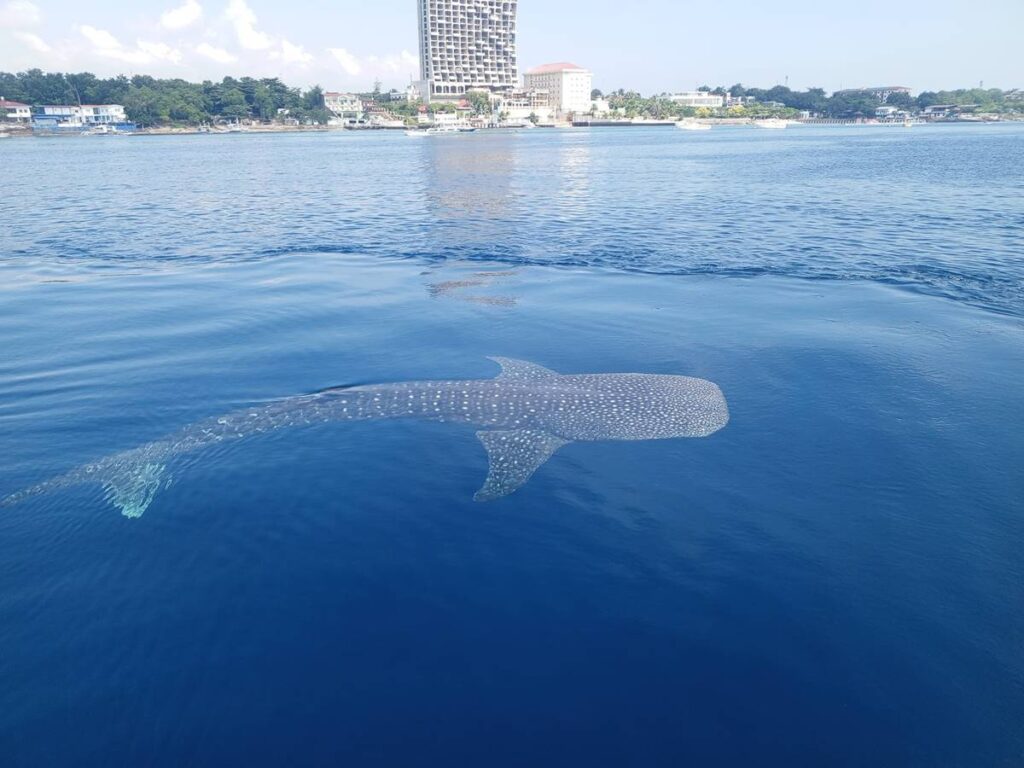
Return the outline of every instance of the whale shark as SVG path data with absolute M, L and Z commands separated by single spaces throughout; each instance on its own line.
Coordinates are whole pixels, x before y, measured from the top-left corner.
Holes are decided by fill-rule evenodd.
M 502 368 L 497 378 L 480 380 L 428 380 L 329 388 L 315 393 L 295 396 L 196 422 L 166 437 L 92 462 L 0 500 L 0 506 L 7 506 L 34 495 L 83 483 L 100 483 L 106 499 L 126 517 L 139 518 L 152 503 L 157 493 L 172 482 L 167 466 L 176 457 L 218 444 L 251 437 L 275 430 L 338 421 L 409 418 L 474 425 L 489 458 L 488 476 L 473 499 L 486 502 L 509 495 L 524 485 L 538 469 L 562 447 L 573 442 L 617 440 L 631 441 L 710 436 L 729 422 L 729 409 L 721 389 L 711 381 L 686 376 L 636 373 L 560 374 L 534 363 L 502 357 L 490 357 Z

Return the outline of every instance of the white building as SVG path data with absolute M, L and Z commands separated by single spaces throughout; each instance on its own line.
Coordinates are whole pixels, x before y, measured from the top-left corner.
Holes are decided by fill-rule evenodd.
M 499 94 L 512 90 L 517 85 L 516 42 L 516 22 L 517 0 L 418 0 L 421 80 L 418 90 L 425 101 L 462 99 L 471 89 Z
M 127 116 L 123 106 L 114 104 L 106 105 L 87 105 L 81 105 L 81 118 L 82 122 L 88 125 L 102 125 L 121 124 L 127 122 Z
M 562 115 L 573 113 L 586 113 L 591 109 L 592 75 L 590 71 L 567 62 L 561 62 L 539 66 L 524 74 L 524 86 L 526 90 L 547 91 L 549 95 L 549 103 L 553 110 Z
M 755 98 L 751 96 L 734 96 L 730 94 L 726 94 L 723 98 L 725 107 L 742 106 L 756 102 Z
M 51 123 L 61 124 L 91 126 L 100 125 L 118 125 L 127 123 L 128 119 L 124 107 L 116 104 L 100 105 L 46 105 L 39 108 L 37 114 L 37 119 L 42 118 Z
M 31 110 L 29 106 L 25 104 L 0 98 L 0 120 L 30 123 L 31 117 Z
M 725 102 L 725 97 L 704 91 L 687 91 L 674 94 L 668 97 L 671 101 L 685 107 L 704 108 L 721 108 Z
M 357 120 L 363 117 L 364 111 L 362 99 L 357 95 L 349 93 L 331 92 L 324 92 L 324 107 L 335 116 L 345 121 Z
M 554 116 L 550 101 L 550 95 L 547 91 L 539 90 L 515 90 L 501 98 L 498 108 L 508 122 L 516 123 L 523 122 L 533 117 L 540 123 L 551 123 Z

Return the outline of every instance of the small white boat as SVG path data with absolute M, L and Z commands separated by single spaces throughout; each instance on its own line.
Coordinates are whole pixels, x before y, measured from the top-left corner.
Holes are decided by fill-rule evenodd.
M 440 125 L 435 125 L 424 132 L 429 135 L 448 135 L 462 133 L 474 133 L 477 129 L 465 123 L 445 123 Z
M 0 139 L 4 139 L 11 138 L 10 134 L 5 132 L 1 132 L 3 133 L 0 133 Z
M 692 131 L 706 131 L 711 130 L 711 125 L 705 123 L 701 123 L 691 118 L 686 118 L 675 123 L 676 127 L 681 130 Z
M 419 138 L 426 137 L 430 131 L 426 130 L 421 130 L 411 129 L 405 131 L 405 135 L 410 137 Z
M 754 120 L 752 124 L 756 127 L 764 129 L 771 129 L 778 130 L 785 129 L 789 123 L 785 120 L 774 118 L 767 118 L 769 119 Z

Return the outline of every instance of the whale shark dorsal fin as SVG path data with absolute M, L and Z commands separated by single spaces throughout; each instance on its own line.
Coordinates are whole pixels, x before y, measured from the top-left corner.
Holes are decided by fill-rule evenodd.
M 503 431 L 483 431 L 476 433 L 489 455 L 489 473 L 483 486 L 474 496 L 475 501 L 487 501 L 497 499 L 512 493 L 528 481 L 535 471 L 549 459 L 557 450 L 569 442 L 550 434 L 537 430 L 520 429 Z
M 501 372 L 497 378 L 521 381 L 539 381 L 560 375 L 555 372 L 542 366 L 526 361 L 502 357 L 490 357 L 487 358 L 499 364 L 502 368 Z

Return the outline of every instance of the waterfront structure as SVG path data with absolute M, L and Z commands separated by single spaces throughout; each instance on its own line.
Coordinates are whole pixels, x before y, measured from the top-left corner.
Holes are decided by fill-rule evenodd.
M 882 103 L 885 104 L 891 95 L 898 93 L 910 95 L 911 91 L 909 88 L 901 86 L 884 86 L 880 87 L 875 87 L 848 89 L 837 91 L 832 95 L 849 94 L 868 94 L 875 97 Z
M 516 123 L 525 121 L 533 118 L 542 123 L 551 123 L 554 116 L 549 92 L 545 90 L 531 90 L 517 89 L 502 97 L 498 105 L 498 111 L 503 114 L 508 122 Z
M 588 70 L 568 62 L 558 62 L 535 67 L 524 74 L 524 86 L 527 91 L 546 91 L 549 95 L 549 105 L 557 114 L 564 115 L 587 112 L 591 109 L 592 73 Z
M 82 120 L 86 125 L 117 125 L 127 123 L 127 116 L 124 107 L 116 104 L 100 105 L 93 105 L 87 104 L 80 107 Z
M 723 106 L 727 107 L 742 106 L 756 102 L 756 98 L 752 96 L 735 96 L 727 93 L 723 98 Z
M 685 107 L 702 108 L 720 108 L 724 106 L 725 101 L 725 97 L 705 91 L 686 91 L 670 95 L 668 100 Z
M 324 92 L 324 107 L 333 115 L 343 121 L 357 121 L 362 119 L 365 111 L 362 99 L 357 95 L 349 93 L 333 92 Z
M 8 100 L 0 98 L 0 120 L 12 121 L 22 123 L 28 123 L 31 119 L 31 108 L 26 104 L 20 102 Z
M 418 0 L 421 80 L 418 90 L 424 101 L 461 99 L 472 90 L 497 95 L 510 91 L 517 86 L 516 31 L 517 0 Z
M 68 123 L 78 123 L 86 126 L 107 125 L 119 125 L 127 122 L 127 116 L 123 106 L 114 104 L 102 105 L 84 104 L 86 105 L 45 105 L 38 108 L 36 118 L 45 117 Z
M 33 109 L 32 124 L 34 130 L 42 132 L 70 132 L 94 129 L 113 129 L 119 131 L 135 131 L 136 125 L 129 121 L 123 105 L 111 104 L 100 105 L 85 104 L 81 105 L 44 105 Z

